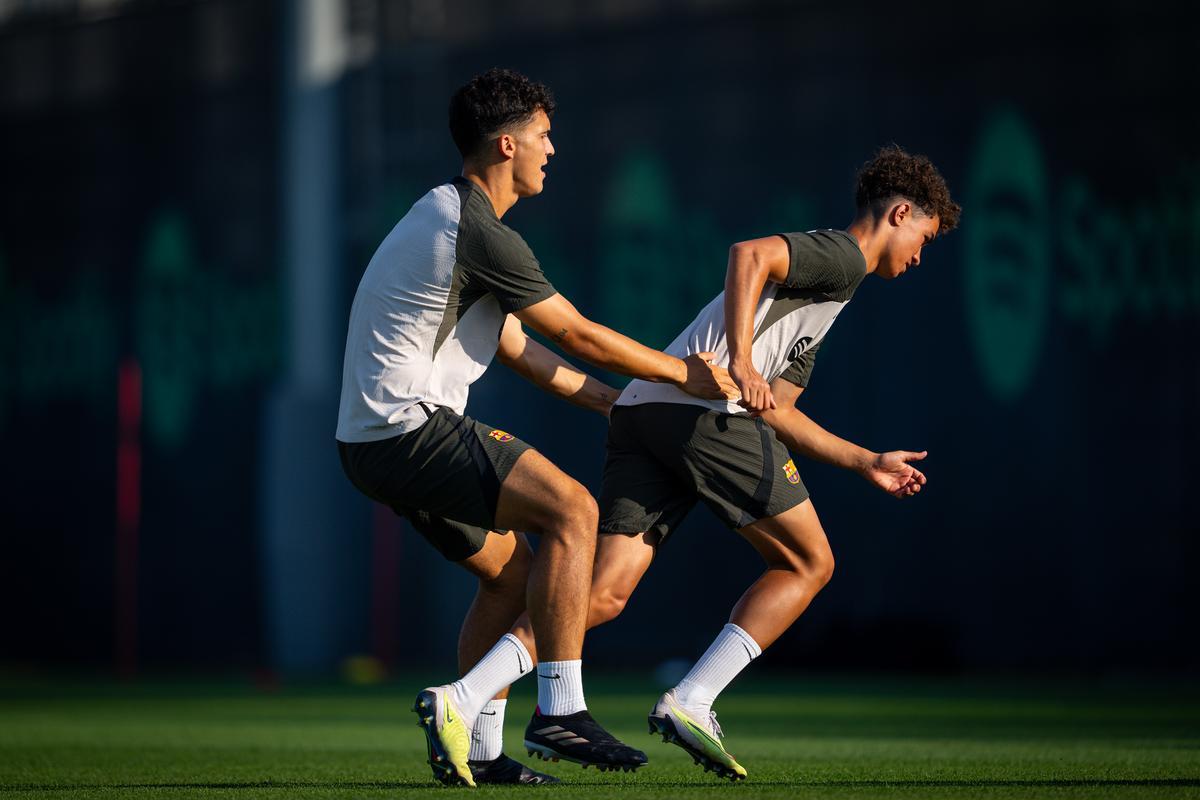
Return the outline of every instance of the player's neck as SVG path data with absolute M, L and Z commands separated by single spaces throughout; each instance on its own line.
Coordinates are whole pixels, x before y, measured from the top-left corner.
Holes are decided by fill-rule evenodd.
M 866 271 L 869 275 L 875 271 L 881 258 L 885 243 L 885 227 L 868 215 L 856 217 L 846 230 L 857 242 L 866 263 Z
M 464 163 L 462 175 L 481 189 L 488 198 L 498 219 L 502 217 L 517 201 L 518 197 L 513 186 L 511 167 L 503 164 L 498 164 L 482 168 L 478 168 Z

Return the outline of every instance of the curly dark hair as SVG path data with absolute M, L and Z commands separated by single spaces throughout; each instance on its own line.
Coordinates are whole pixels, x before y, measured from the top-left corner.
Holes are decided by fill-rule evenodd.
M 495 68 L 476 76 L 454 93 L 449 104 L 449 128 L 456 145 L 464 158 L 474 155 L 490 137 L 515 125 L 529 120 L 540 107 L 548 116 L 553 116 L 556 106 L 553 96 L 547 87 L 517 72 L 508 69 Z
M 860 170 L 857 179 L 856 202 L 860 211 L 899 196 L 910 200 L 926 214 L 939 216 L 939 234 L 948 233 L 958 225 L 961 208 L 951 197 L 946 181 L 926 156 L 910 154 L 896 144 L 881 148 Z

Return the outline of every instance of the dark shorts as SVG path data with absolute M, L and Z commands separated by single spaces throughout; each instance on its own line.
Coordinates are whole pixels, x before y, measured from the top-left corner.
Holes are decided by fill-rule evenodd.
M 732 530 L 784 512 L 805 501 L 809 496 L 788 453 L 767 424 L 746 414 L 726 414 L 687 404 L 651 403 L 614 407 L 611 416 L 600 501 L 600 533 L 653 532 L 665 540 L 700 499 Z
M 357 488 L 371 498 L 392 508 L 397 514 L 407 517 L 415 528 L 449 560 L 460 561 L 477 553 L 484 545 L 488 532 L 493 529 L 499 490 L 519 456 L 531 447 L 520 439 L 444 408 L 438 408 L 420 428 L 385 440 L 362 443 L 337 443 L 344 471 Z

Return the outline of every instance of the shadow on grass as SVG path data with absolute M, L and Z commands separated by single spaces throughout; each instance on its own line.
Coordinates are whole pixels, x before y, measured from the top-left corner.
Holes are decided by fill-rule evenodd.
M 810 788 L 989 788 L 1120 787 L 1167 787 L 1171 788 L 1200 787 L 1200 778 L 1172 778 L 1167 779 L 1078 779 L 950 780 L 889 780 L 885 779 L 808 781 L 800 779 L 792 781 L 751 781 L 752 786 Z M 141 783 L 81 784 L 17 784 L 0 786 L 0 793 L 12 792 L 165 789 L 205 789 L 228 790 L 267 789 L 393 790 L 398 789 L 444 791 L 444 786 L 424 780 L 364 782 L 344 781 L 282 781 Z M 705 788 L 704 784 L 683 781 L 649 782 L 642 784 L 616 784 L 598 779 L 594 781 L 576 781 L 556 787 L 561 791 L 575 787 L 592 789 L 596 787 L 619 788 Z M 713 788 L 725 784 L 712 783 Z

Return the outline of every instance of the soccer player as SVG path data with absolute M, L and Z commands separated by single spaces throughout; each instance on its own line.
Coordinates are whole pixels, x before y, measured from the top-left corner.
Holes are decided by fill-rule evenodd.
M 527 606 L 548 677 L 539 679 L 539 707 L 530 729 L 561 725 L 577 734 L 554 744 L 560 756 L 608 768 L 633 768 L 646 762 L 645 754 L 615 740 L 588 715 L 579 671 L 597 529 L 597 505 L 585 488 L 515 436 L 464 415 L 469 389 L 495 356 L 544 390 L 605 413 L 615 393 L 524 335 L 522 321 L 551 339 L 565 351 L 600 367 L 709 399 L 739 396 L 726 371 L 710 364 L 711 353 L 679 358 L 646 347 L 584 317 L 550 285 L 528 245 L 500 219 L 520 199 L 542 192 L 545 165 L 555 152 L 548 135 L 555 102 L 547 88 L 511 71 L 493 70 L 472 80 L 453 95 L 449 111 L 450 132 L 463 158 L 462 175 L 424 195 L 385 238 L 366 269 L 354 299 L 349 322 L 336 438 L 344 470 L 357 489 L 401 514 L 446 557 L 479 578 L 478 594 L 464 621 L 459 642 L 460 671 L 477 665 L 463 680 L 421 691 L 414 708 L 426 732 L 433 775 L 444 783 L 544 782 L 547 778 L 502 755 L 503 699 L 507 685 L 531 668 L 532 660 L 520 638 L 504 635 Z M 522 536 L 511 531 L 533 532 L 542 538 L 535 557 Z
M 912 463 L 926 457 L 925 452 L 873 452 L 824 430 L 794 405 L 810 379 L 818 348 L 866 274 L 892 279 L 919 265 L 923 246 L 957 226 L 960 209 L 951 198 L 945 182 L 929 160 L 893 146 L 881 150 L 858 174 L 857 214 L 847 229 L 789 233 L 738 243 L 731 248 L 724 291 L 708 305 L 665 351 L 678 357 L 711 350 L 727 368 L 742 392 L 742 403 L 691 397 L 670 386 L 634 379 L 621 394 L 612 412 L 600 501 L 600 535 L 587 624 L 593 627 L 618 616 L 658 551 L 699 499 L 755 548 L 766 562 L 766 571 L 747 589 L 711 646 L 678 684 L 660 697 L 649 717 L 650 728 L 720 775 L 737 781 L 747 772 L 725 748 L 711 705 L 737 674 L 787 630 L 831 577 L 834 563 L 828 540 L 788 450 L 857 472 L 870 483 L 900 499 L 919 493 L 927 479 Z

